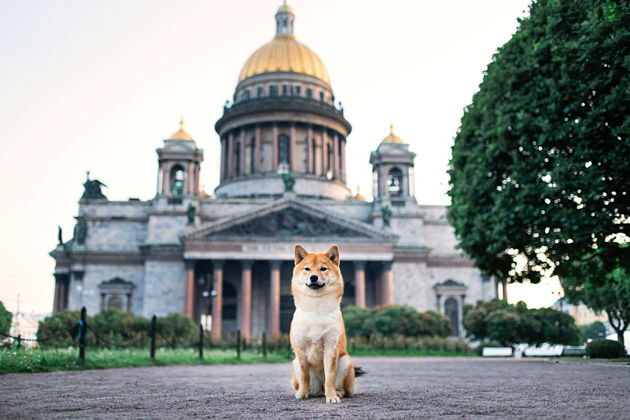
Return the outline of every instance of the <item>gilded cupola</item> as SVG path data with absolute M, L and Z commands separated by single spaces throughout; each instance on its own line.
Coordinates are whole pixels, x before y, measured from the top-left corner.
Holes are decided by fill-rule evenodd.
M 256 75 L 277 72 L 288 72 L 304 74 L 314 77 L 330 85 L 330 79 L 327 71 L 322 61 L 310 48 L 296 40 L 293 29 L 294 15 L 290 7 L 285 3 L 279 7 L 275 15 L 276 23 L 276 34 L 273 40 L 259 48 L 248 58 L 239 75 L 239 82 Z

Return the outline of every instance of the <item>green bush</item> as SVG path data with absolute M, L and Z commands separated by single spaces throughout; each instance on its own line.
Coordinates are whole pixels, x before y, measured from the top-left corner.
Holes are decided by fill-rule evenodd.
M 385 337 L 393 337 L 397 335 L 406 337 L 431 336 L 447 337 L 451 332 L 450 322 L 449 318 L 434 311 L 419 312 L 409 306 L 395 305 L 375 308 L 360 308 L 356 306 L 350 306 L 343 308 L 343 313 L 347 336 L 352 337 L 361 337 L 368 338 L 374 334 L 379 334 Z
M 76 337 L 71 334 L 69 330 L 76 325 L 80 317 L 80 311 L 75 311 L 65 310 L 54 314 L 39 322 L 37 337 L 40 344 L 50 347 L 66 347 L 76 345 Z
M 160 337 L 172 348 L 177 348 L 178 345 L 191 346 L 198 335 L 197 332 L 198 332 L 196 324 L 190 319 L 178 313 L 171 313 L 165 317 L 161 317 L 157 319 L 157 331 Z
M 150 321 L 144 317 L 136 316 L 130 312 L 121 312 L 113 309 L 109 309 L 100 312 L 88 320 L 93 336 L 93 342 L 98 346 L 136 346 L 141 347 L 145 344 L 150 327 Z
M 589 343 L 586 348 L 586 352 L 589 357 L 594 358 L 617 358 L 625 356 L 625 350 L 621 344 L 617 341 L 604 339 L 596 339 Z

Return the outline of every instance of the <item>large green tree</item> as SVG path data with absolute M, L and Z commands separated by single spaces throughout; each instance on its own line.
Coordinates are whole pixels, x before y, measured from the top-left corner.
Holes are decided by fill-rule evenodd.
M 11 327 L 12 319 L 12 313 L 7 310 L 2 302 L 0 300 L 0 333 L 6 334 L 10 334 L 9 333 Z M 0 339 L 2 338 L 1 336 Z
M 628 0 L 539 0 L 532 3 L 529 17 L 522 19 L 516 33 L 495 55 L 471 104 L 466 108 L 453 146 L 449 172 L 451 205 L 449 215 L 462 248 L 486 274 L 509 280 L 539 282 L 542 276 L 551 272 L 562 275 L 569 269 L 571 261 L 589 259 L 596 248 L 605 264 L 621 264 L 630 270 L 630 249 L 618 245 L 628 238 L 630 215 L 630 105 L 630 6 Z

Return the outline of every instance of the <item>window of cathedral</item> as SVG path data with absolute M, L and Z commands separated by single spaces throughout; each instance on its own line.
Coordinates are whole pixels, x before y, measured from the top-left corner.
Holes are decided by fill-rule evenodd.
M 270 85 L 269 88 L 269 95 L 272 96 L 277 96 L 278 94 L 278 87 L 275 85 Z
M 289 96 L 290 94 L 290 87 L 287 85 L 283 85 L 282 88 L 282 95 L 285 96 Z
M 307 98 L 312 98 L 313 96 L 313 89 L 311 88 L 307 88 L 306 90 L 306 94 Z
M 172 196 L 182 196 L 184 192 L 185 174 L 184 168 L 180 165 L 175 165 L 171 170 L 171 188 L 170 188 Z
M 258 86 L 257 89 L 257 96 L 258 98 L 263 97 L 264 93 L 264 90 L 262 86 Z
M 332 144 L 328 143 L 327 142 L 326 147 L 327 160 L 326 165 L 326 175 L 328 179 L 332 179 L 333 177 L 333 170 L 332 170 L 334 162 L 334 153 L 333 149 Z
M 319 93 L 320 101 L 322 101 L 323 103 L 325 95 L 323 91 L 320 91 Z
M 247 89 L 243 91 L 242 98 L 244 100 L 246 100 L 250 99 L 250 93 L 249 89 Z
M 301 96 L 301 86 L 295 86 L 294 88 L 294 92 L 295 96 Z
M 402 186 L 403 176 L 402 171 L 398 168 L 392 168 L 389 172 L 387 180 L 387 186 L 390 197 L 391 196 L 397 197 L 402 195 Z
M 288 135 L 284 134 L 280 134 L 278 137 L 278 154 L 279 164 L 289 165 L 290 161 L 290 139 Z
M 241 174 L 241 146 L 240 142 L 236 142 L 234 155 L 235 163 L 235 175 L 238 176 Z

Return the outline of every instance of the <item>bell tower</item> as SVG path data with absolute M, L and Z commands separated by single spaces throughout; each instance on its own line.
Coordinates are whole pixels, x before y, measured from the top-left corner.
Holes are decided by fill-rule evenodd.
M 375 151 L 371 153 L 370 159 L 373 169 L 373 195 L 377 201 L 388 201 L 395 206 L 404 206 L 406 202 L 416 202 L 415 197 L 414 175 L 413 173 L 415 154 L 409 150 L 409 145 L 405 143 L 402 139 L 394 134 L 393 125 L 390 125 L 390 134 L 384 138 Z
M 199 195 L 200 191 L 199 185 L 200 171 L 200 164 L 203 160 L 203 149 L 198 148 L 192 137 L 184 130 L 183 118 L 180 122 L 180 129 L 168 138 L 164 140 L 164 147 L 156 149 L 158 156 L 159 162 L 157 194 L 171 198 Z

